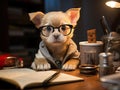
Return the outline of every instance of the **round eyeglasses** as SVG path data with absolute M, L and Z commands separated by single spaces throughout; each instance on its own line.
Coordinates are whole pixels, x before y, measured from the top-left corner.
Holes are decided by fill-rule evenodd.
M 52 33 L 53 33 L 55 29 L 59 29 L 57 30 L 65 36 L 69 35 L 71 33 L 73 26 L 69 24 L 62 24 L 64 25 L 60 25 L 59 27 L 54 27 L 50 25 L 42 26 L 39 28 L 41 32 L 41 34 L 47 37 Z

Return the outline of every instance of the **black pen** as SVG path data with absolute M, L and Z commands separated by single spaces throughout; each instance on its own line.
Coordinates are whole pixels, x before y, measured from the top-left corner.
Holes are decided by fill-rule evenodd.
M 58 76 L 60 72 L 61 71 L 58 71 L 51 76 L 46 79 L 42 82 L 42 86 L 44 87 L 48 86 L 48 85 L 51 81 L 52 80 L 53 80 L 58 77 Z

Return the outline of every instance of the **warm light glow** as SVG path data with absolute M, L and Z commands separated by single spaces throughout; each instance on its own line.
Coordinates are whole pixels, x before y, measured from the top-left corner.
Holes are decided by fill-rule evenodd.
M 105 4 L 108 6 L 112 8 L 120 8 L 120 3 L 115 1 L 111 1 L 113 0 L 106 2 Z

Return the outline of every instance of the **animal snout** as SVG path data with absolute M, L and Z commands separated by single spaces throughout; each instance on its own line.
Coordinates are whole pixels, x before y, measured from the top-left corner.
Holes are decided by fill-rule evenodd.
M 54 35 L 54 38 L 57 39 L 59 38 L 59 35 Z

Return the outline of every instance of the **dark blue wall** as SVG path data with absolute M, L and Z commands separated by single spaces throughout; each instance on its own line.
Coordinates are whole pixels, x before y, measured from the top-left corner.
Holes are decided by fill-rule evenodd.
M 54 11 L 59 11 L 57 10 L 64 11 L 65 11 L 70 8 L 73 7 L 73 1 L 75 0 L 45 0 L 45 12 Z

